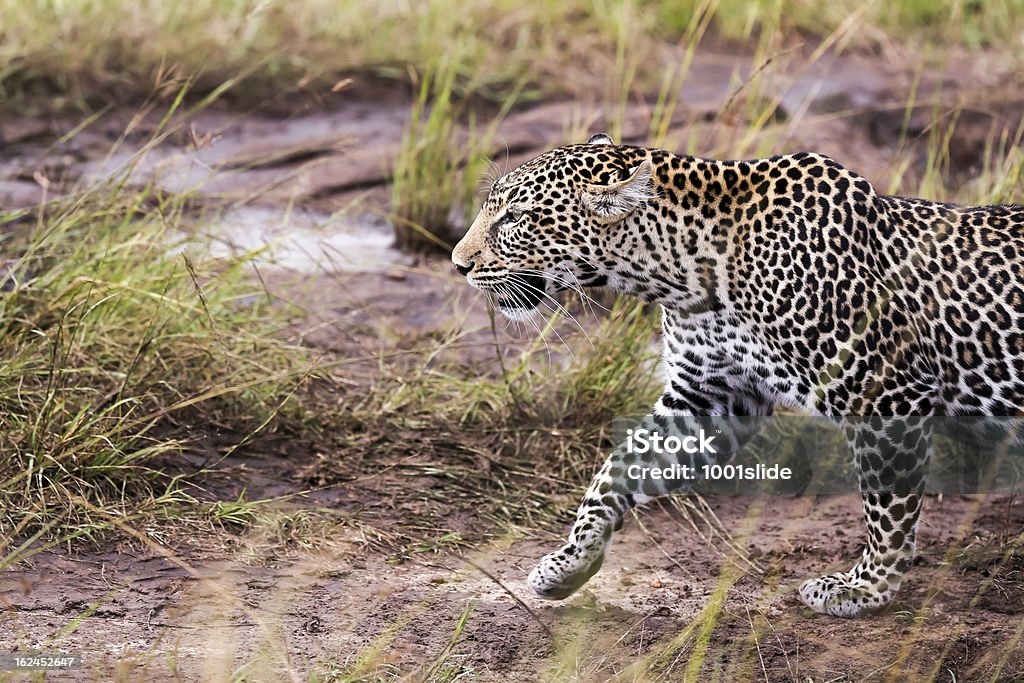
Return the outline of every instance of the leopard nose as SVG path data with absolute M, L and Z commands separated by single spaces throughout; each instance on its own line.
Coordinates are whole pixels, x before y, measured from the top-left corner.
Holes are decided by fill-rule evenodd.
M 465 276 L 471 272 L 474 267 L 475 263 L 470 261 L 467 265 L 464 265 L 456 263 L 455 266 L 460 275 Z

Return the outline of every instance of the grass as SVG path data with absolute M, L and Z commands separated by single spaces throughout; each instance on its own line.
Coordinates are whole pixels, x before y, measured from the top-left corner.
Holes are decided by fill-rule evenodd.
M 179 455 L 202 438 L 226 455 L 284 414 L 297 422 L 289 397 L 301 385 L 310 364 L 301 350 L 291 346 L 279 335 L 283 317 L 248 271 L 248 260 L 214 261 L 178 229 L 188 223 L 185 197 L 165 195 L 153 189 L 129 190 L 114 183 L 104 183 L 45 205 L 36 215 L 8 216 L 8 230 L 0 233 L 6 264 L 0 287 L 0 412 L 3 424 L 0 434 L 0 536 L 7 538 L 53 530 L 64 537 L 89 536 L 109 526 L 109 519 L 170 518 L 203 506 L 182 491 L 173 472 L 182 470 Z
M 505 96 L 503 105 L 483 131 L 477 127 L 474 115 L 457 102 L 455 89 L 458 72 L 458 56 L 447 55 L 429 66 L 419 79 L 421 83 L 392 173 L 392 218 L 398 247 L 407 251 L 441 250 L 449 253 L 469 225 L 477 208 L 480 179 L 487 165 L 496 129 L 505 114 L 516 102 L 517 94 L 513 92 Z M 459 125 L 460 117 L 470 119 L 467 129 Z
M 76 2 L 1 0 L 0 97 L 8 106 L 88 109 L 113 97 L 143 99 L 168 80 L 197 77 L 197 89 L 209 91 L 240 73 L 252 73 L 246 89 L 235 96 L 259 104 L 298 89 L 313 95 L 325 95 L 334 83 L 357 74 L 406 80 L 410 69 L 425 73 L 440 54 L 460 53 L 457 86 L 502 101 L 508 85 L 527 81 L 534 92 L 584 95 L 605 87 L 601 74 L 630 60 L 636 84 L 656 88 L 663 78 L 663 65 L 682 60 L 671 45 L 685 52 L 688 32 L 707 15 L 713 32 L 730 40 L 747 42 L 768 32 L 824 38 L 853 23 L 842 44 L 868 48 L 906 40 L 999 49 L 1018 54 L 1024 21 L 1024 0 L 953 0 L 893 2 L 842 0 L 825 5 L 807 0 L 594 0 L 550 1 L 474 0 L 454 6 L 442 0 L 415 3 L 313 0 L 204 0 L 176 3 L 87 0 Z

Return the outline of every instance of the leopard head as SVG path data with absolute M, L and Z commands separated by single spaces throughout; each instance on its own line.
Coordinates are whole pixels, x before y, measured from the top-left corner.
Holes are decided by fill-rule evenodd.
M 472 286 L 485 291 L 503 314 L 512 319 L 526 319 L 557 290 L 604 284 L 599 261 L 608 233 L 654 196 L 650 162 L 644 148 L 615 145 L 609 136 L 595 135 L 586 143 L 555 148 L 522 165 L 495 182 L 472 225 L 453 251 L 452 262 Z

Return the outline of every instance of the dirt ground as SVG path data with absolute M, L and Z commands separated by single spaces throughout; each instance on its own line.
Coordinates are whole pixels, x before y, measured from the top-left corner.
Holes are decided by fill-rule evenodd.
M 628 520 L 602 570 L 579 594 L 560 604 L 535 599 L 523 581 L 537 559 L 560 544 L 576 494 L 567 491 L 559 521 L 540 527 L 483 528 L 470 500 L 445 497 L 446 481 L 393 468 L 347 480 L 331 466 L 331 455 L 284 442 L 268 443 L 229 461 L 203 484 L 218 495 L 263 498 L 316 489 L 288 501 L 285 511 L 304 506 L 333 511 L 333 524 L 314 547 L 279 546 L 273 527 L 213 534 L 154 530 L 148 543 L 130 538 L 118 547 L 52 549 L 0 574 L 0 648 L 82 653 L 85 669 L 48 675 L 49 680 L 220 680 L 309 680 L 314 671 L 330 680 L 416 678 L 485 681 L 583 680 L 950 681 L 1024 680 L 1024 496 L 950 496 L 928 498 L 920 534 L 920 557 L 893 606 L 878 615 L 850 622 L 812 615 L 796 599 L 795 589 L 805 578 L 850 566 L 862 543 L 859 503 L 853 496 L 715 497 L 653 506 Z M 408 98 L 369 87 L 333 108 L 276 116 L 215 110 L 198 115 L 191 137 L 173 138 L 151 151 L 131 172 L 132 181 L 194 191 L 198 201 L 230 207 L 215 224 L 196 225 L 227 251 L 267 244 L 266 281 L 294 288 L 297 275 L 316 296 L 309 301 L 310 345 L 339 358 L 390 343 L 404 331 L 446 330 L 457 316 L 463 325 L 485 327 L 487 311 L 441 259 L 414 260 L 391 249 L 389 226 L 378 216 L 389 198 L 385 181 L 407 119 Z M 805 68 L 778 68 L 783 118 L 775 132 L 780 148 L 823 151 L 884 187 L 897 174 L 923 174 L 923 167 L 893 168 L 890 159 L 903 127 L 923 133 L 933 113 L 929 105 L 906 109 L 906 91 L 916 76 L 913 66 L 848 55 L 824 58 Z M 100 178 L 126 163 L 148 134 L 146 120 L 110 155 L 111 146 L 131 114 L 112 114 L 65 143 L 54 143 L 67 121 L 6 121 L 0 129 L 0 207 L 29 206 L 77 182 Z M 958 118 L 951 148 L 954 170 L 966 183 L 984 161 L 986 139 L 1019 123 L 1024 100 L 1006 101 L 1016 78 L 955 57 L 943 72 L 924 71 L 918 89 L 921 102 L 971 103 Z M 734 92 L 733 74 L 749 68 L 749 57 L 730 53 L 698 52 L 674 127 L 710 139 L 723 139 L 739 129 L 708 120 Z M 504 167 L 560 142 L 583 104 L 551 101 L 511 114 L 499 131 Z M 410 495 L 426 489 L 439 501 L 433 511 L 466 543 L 426 537 L 417 552 L 397 554 L 373 530 L 413 526 Z M 626 141 L 643 137 L 651 108 L 637 104 L 626 115 Z M 600 127 L 600 107 L 589 107 L 595 127 Z M 514 345 L 514 331 L 501 331 L 500 338 Z
M 799 582 L 824 570 L 844 569 L 861 545 L 858 501 L 852 496 L 765 498 L 714 496 L 707 501 L 744 552 L 737 554 L 694 517 L 666 507 L 643 511 L 625 526 L 602 570 L 580 594 L 561 604 L 533 598 L 523 580 L 535 560 L 560 542 L 553 531 L 521 540 L 496 540 L 464 554 L 426 552 L 399 564 L 382 552 L 355 553 L 340 540 L 328 550 L 271 559 L 246 551 L 222 552 L 178 545 L 172 560 L 151 549 L 142 552 L 117 550 L 74 556 L 49 553 L 0 578 L 5 610 L 0 632 L 5 643 L 42 644 L 57 629 L 59 650 L 84 654 L 88 670 L 52 677 L 56 680 L 105 680 L 118 666 L 135 680 L 217 680 L 241 662 L 265 662 L 263 680 L 305 680 L 310 669 L 360 670 L 360 657 L 374 656 L 366 677 L 386 680 L 392 673 L 425 672 L 451 642 L 461 616 L 468 610 L 467 623 L 444 665 L 474 681 L 503 681 L 632 679 L 642 673 L 660 680 L 682 680 L 687 670 L 699 672 L 698 680 L 1017 680 L 1024 676 L 1024 556 L 1008 544 L 1024 527 L 1024 503 L 1019 497 L 959 496 L 928 500 L 923 523 L 920 557 L 894 605 L 882 614 L 850 622 L 811 614 L 795 597 Z M 709 634 L 694 634 L 694 621 L 712 609 L 720 610 Z M 689 670 L 702 637 L 711 644 L 698 668 Z M 350 497 L 364 494 L 350 485 Z

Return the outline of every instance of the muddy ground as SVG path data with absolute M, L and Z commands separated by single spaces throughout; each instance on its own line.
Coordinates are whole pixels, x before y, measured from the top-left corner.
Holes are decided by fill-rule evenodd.
M 419 471 L 387 466 L 354 479 L 341 475 L 330 454 L 272 440 L 252 447 L 201 483 L 212 496 L 263 498 L 310 490 L 283 507 L 318 507 L 337 513 L 327 531 L 311 521 L 312 544 L 277 543 L 274 529 L 154 533 L 147 543 L 131 538 L 114 547 L 49 550 L 0 575 L 0 649 L 82 652 L 86 669 L 55 674 L 47 680 L 182 680 L 260 679 L 308 680 L 312 672 L 386 680 L 405 674 L 451 680 L 499 681 L 643 679 L 682 680 L 1024 680 L 1024 499 L 1019 496 L 947 496 L 928 499 L 920 535 L 921 556 L 894 605 L 880 615 L 850 622 L 812 615 L 794 597 L 800 581 L 828 570 L 847 569 L 862 543 L 859 505 L 853 496 L 755 497 L 721 496 L 641 510 L 618 537 L 604 568 L 580 594 L 561 604 L 537 600 L 523 584 L 534 561 L 560 543 L 576 491 L 563 496 L 564 514 L 548 525 L 492 528 L 465 495 L 446 497 L 448 483 Z M 194 192 L 197 202 L 225 208 L 218 219 L 195 225 L 225 251 L 271 245 L 262 265 L 270 287 L 308 288 L 309 343 L 330 359 L 399 344 L 403 335 L 487 325 L 486 309 L 440 259 L 414 259 L 393 250 L 387 220 L 387 173 L 407 121 L 408 94 L 370 83 L 329 108 L 309 108 L 286 117 L 216 108 L 197 115 L 185 134 L 170 137 L 133 167 L 129 181 Z M 896 174 L 922 174 L 935 107 L 959 111 L 951 145 L 953 183 L 968 183 L 984 162 L 986 141 L 1020 123 L 1024 99 L 1013 100 L 1017 77 L 980 60 L 950 58 L 946 68 L 921 72 L 917 107 L 905 108 L 918 65 L 858 56 L 829 56 L 806 65 L 797 53 L 768 71 L 781 97 L 781 114 L 770 130 L 780 152 L 805 148 L 829 154 L 884 188 Z M 23 207 L 121 169 L 152 133 L 153 117 L 142 117 L 122 140 L 132 112 L 113 112 L 67 142 L 56 141 L 74 122 L 7 120 L 0 129 L 0 207 Z M 717 116 L 751 66 L 749 56 L 705 50 L 695 60 L 673 128 L 713 145 L 740 134 L 746 122 Z M 600 129 L 602 109 L 587 103 L 548 102 L 513 112 L 499 130 L 498 164 L 508 166 L 562 141 L 572 120 L 589 119 Z M 427 536 L 416 552 L 395 553 L 386 530 L 414 533 L 415 505 L 425 490 L 459 543 Z M 634 103 L 626 113 L 626 142 L 644 136 L 651 107 Z M 911 165 L 897 168 L 892 159 L 903 129 L 910 132 Z M 470 358 L 485 360 L 494 348 L 482 340 Z M 510 349 L 519 342 L 513 329 L 498 332 Z

